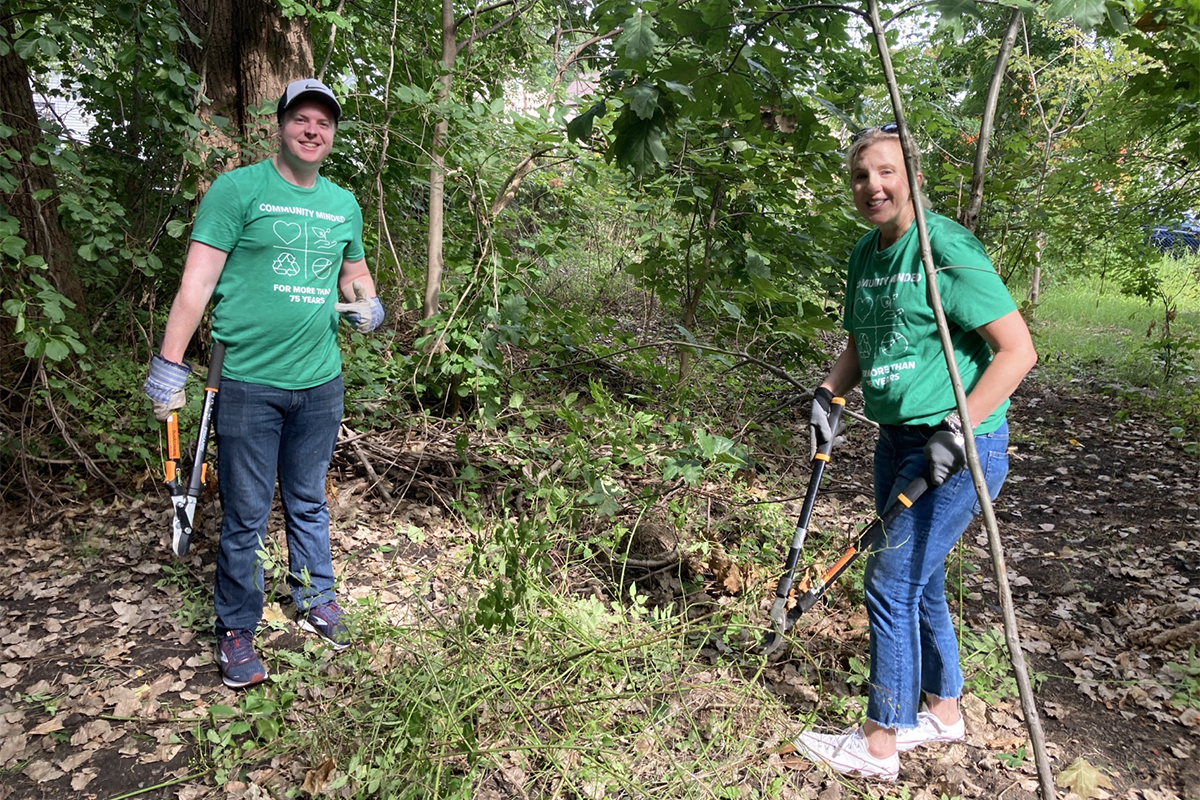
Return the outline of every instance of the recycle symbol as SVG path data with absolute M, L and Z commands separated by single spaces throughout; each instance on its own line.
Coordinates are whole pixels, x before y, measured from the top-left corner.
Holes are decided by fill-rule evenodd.
M 272 265 L 273 270 L 278 274 L 286 276 L 294 276 L 300 273 L 300 269 L 299 265 L 293 254 L 284 252 L 279 256 Z

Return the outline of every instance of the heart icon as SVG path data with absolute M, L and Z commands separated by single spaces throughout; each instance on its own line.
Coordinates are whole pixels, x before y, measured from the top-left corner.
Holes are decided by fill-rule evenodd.
M 861 295 L 855 298 L 853 315 L 856 321 L 860 323 L 865 323 L 869 321 L 873 315 L 874 301 L 870 296 Z
M 302 235 L 302 228 L 300 224 L 281 221 L 276 221 L 273 226 L 273 229 L 278 238 L 285 244 L 290 244 L 296 241 Z

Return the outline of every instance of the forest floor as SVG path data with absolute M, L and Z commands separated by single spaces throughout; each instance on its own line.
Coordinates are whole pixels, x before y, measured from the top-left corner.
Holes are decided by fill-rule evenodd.
M 1062 796 L 1126 798 L 1130 800 L 1200 800 L 1200 491 L 1200 459 L 1183 451 L 1160 419 L 1122 409 L 1100 389 L 1080 384 L 1060 393 L 1031 380 L 1018 392 L 1011 414 L 1014 450 L 1010 477 L 997 507 L 1023 644 L 1036 687 L 1042 722 Z M 48 518 L 31 521 L 26 509 L 7 509 L 0 550 L 0 800 L 47 798 L 255 798 L 269 796 L 259 785 L 299 786 L 314 765 L 271 765 L 217 787 L 198 759 L 193 733 L 215 705 L 237 705 L 237 693 L 222 686 L 213 658 L 210 625 L 214 522 L 206 519 L 187 563 L 176 563 L 165 547 L 167 519 L 161 499 L 65 506 Z M 1015 690 L 980 683 L 967 685 L 967 741 L 905 755 L 898 785 L 863 784 L 867 797 L 1023 799 L 1037 797 L 1037 783 Z M 391 570 L 386 584 L 379 582 L 382 542 L 397 539 L 393 518 L 372 528 L 362 510 L 371 504 L 350 485 L 331 500 L 335 553 L 356 555 L 343 594 L 401 606 L 426 593 L 416 576 L 436 565 L 450 528 L 438 507 L 408 504 L 401 522 L 428 532 L 423 544 L 406 551 L 413 583 Z M 826 604 L 807 615 L 780 657 L 752 673 L 799 713 L 817 706 L 812 669 L 823 670 L 821 692 L 857 693 L 846 683 L 848 658 L 867 659 L 863 612 L 831 595 Z M 1000 618 L 985 536 L 977 525 L 964 536 L 961 602 L 962 619 L 974 631 L 996 630 Z M 852 510 L 869 508 L 869 439 L 860 433 L 837 460 L 838 499 Z M 789 776 L 784 796 L 838 800 L 860 791 L 802 762 L 763 755 Z M 261 646 L 267 658 L 281 649 L 303 649 L 307 643 L 271 605 Z M 964 658 L 971 670 L 990 660 L 1000 676 L 1006 659 L 986 638 L 963 642 Z M 519 789 L 487 792 L 489 797 L 528 796 Z M 818 660 L 796 656 L 799 649 L 823 655 Z

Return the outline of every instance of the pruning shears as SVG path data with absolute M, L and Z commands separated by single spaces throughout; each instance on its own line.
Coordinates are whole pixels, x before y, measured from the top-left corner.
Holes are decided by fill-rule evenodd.
M 797 597 L 795 605 L 787 610 L 787 603 L 792 587 L 796 564 L 805 539 L 815 497 L 825 465 L 830 459 L 832 442 L 827 442 L 814 456 L 813 471 L 786 564 L 786 570 L 777 587 L 776 600 L 770 613 L 772 628 L 759 647 L 761 655 L 770 655 L 783 644 L 785 634 L 805 612 L 812 608 L 828 589 L 862 553 L 873 547 L 880 536 L 902 513 L 913 505 L 929 488 L 926 477 L 922 475 L 913 480 L 900 492 L 896 501 L 861 534 L 853 545 L 802 594 Z M 845 404 L 844 398 L 832 398 L 830 413 L 831 427 L 834 431 Z
M 168 457 L 164 463 L 165 483 L 170 494 L 173 512 L 172 521 L 172 553 L 181 558 L 187 555 L 193 530 L 197 500 L 208 478 L 206 461 L 207 445 L 212 413 L 219 387 L 225 349 L 224 343 L 215 342 L 212 349 L 205 390 L 204 400 L 191 472 L 186 484 L 182 483 L 178 418 L 173 411 L 166 420 Z
M 825 466 L 830 461 L 833 444 L 832 439 L 820 445 L 813 457 L 812 472 L 785 565 L 785 570 L 777 585 L 776 599 L 769 614 L 773 629 L 766 637 L 759 648 L 763 656 L 772 653 L 782 645 L 784 633 L 790 625 L 786 606 L 792 590 L 796 566 L 805 541 L 818 490 Z M 831 431 L 837 431 L 845 405 L 845 398 L 833 397 L 830 402 L 829 420 Z

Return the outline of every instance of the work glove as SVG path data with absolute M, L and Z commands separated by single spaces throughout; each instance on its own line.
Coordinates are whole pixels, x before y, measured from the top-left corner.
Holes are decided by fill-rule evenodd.
M 334 308 L 352 326 L 360 333 L 367 333 L 376 329 L 383 321 L 385 313 L 381 300 L 376 296 L 369 298 L 365 296 L 365 287 L 358 281 L 353 281 L 350 296 L 350 302 L 344 303 L 335 303 Z
M 831 411 L 831 402 L 834 396 L 828 388 L 821 386 L 814 391 L 810 417 L 810 431 L 812 436 L 814 452 L 826 443 L 832 441 L 836 442 L 845 429 L 845 422 L 839 418 L 836 431 L 832 429 L 830 417 Z
M 185 362 L 181 364 L 169 361 L 159 354 L 155 354 L 152 359 L 148 376 L 142 389 L 152 402 L 155 417 L 161 422 L 165 422 L 172 413 L 187 404 L 184 389 L 187 378 L 191 371 L 191 365 Z
M 967 460 L 964 437 L 958 415 L 954 413 L 945 420 L 927 442 L 924 448 L 929 482 L 934 487 L 939 486 L 966 466 Z

